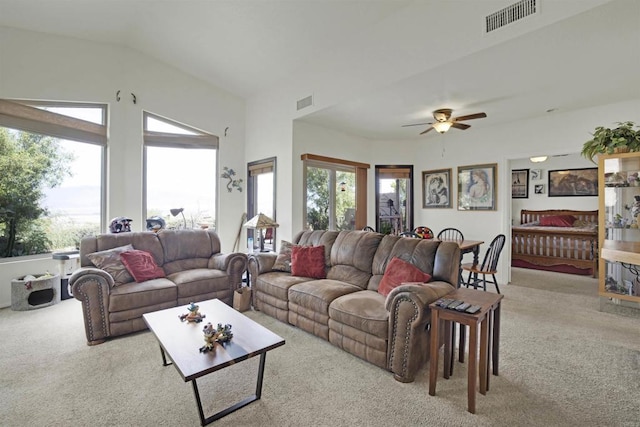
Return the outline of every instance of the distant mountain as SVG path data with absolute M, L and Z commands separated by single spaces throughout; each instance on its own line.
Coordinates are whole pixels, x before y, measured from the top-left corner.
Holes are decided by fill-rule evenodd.
M 100 186 L 75 186 L 73 187 L 62 187 L 46 190 L 43 204 L 53 213 L 66 212 L 69 216 L 80 215 L 100 215 Z

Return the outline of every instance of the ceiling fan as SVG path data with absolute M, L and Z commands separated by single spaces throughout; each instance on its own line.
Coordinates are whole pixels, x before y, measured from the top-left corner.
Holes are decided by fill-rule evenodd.
M 486 113 L 483 112 L 452 118 L 452 109 L 438 109 L 433 112 L 433 116 L 436 122 L 420 123 L 403 125 L 403 127 L 415 126 L 432 125 L 428 128 L 419 134 L 422 135 L 433 129 L 440 133 L 446 133 L 451 127 L 462 130 L 468 129 L 471 126 L 460 122 L 468 120 L 483 118 L 487 117 Z

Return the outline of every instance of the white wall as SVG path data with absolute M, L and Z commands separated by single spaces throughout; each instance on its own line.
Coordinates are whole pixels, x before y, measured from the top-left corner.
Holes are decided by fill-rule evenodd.
M 108 151 L 107 218 L 123 215 L 133 218 L 133 230 L 142 230 L 145 226 L 142 209 L 142 111 L 147 110 L 220 136 L 220 145 L 218 170 L 225 166 L 235 169 L 246 182 L 244 153 L 245 137 L 245 104 L 244 100 L 192 77 L 172 67 L 129 49 L 32 32 L 0 27 L 0 98 L 14 98 L 47 100 L 99 102 L 109 104 L 110 121 Z M 246 192 L 229 192 L 219 179 L 217 223 L 223 249 L 226 253 L 232 249 L 239 227 L 246 200 Z M 0 307 L 10 305 L 10 279 L 18 276 L 50 270 L 50 258 L 44 261 L 3 261 L 0 265 Z M 121 101 L 116 103 L 115 98 L 117 90 L 121 90 Z M 137 105 L 132 103 L 130 92 L 137 96 Z M 224 136 L 225 127 L 229 127 L 228 136 Z M 185 181 L 185 185 L 199 185 Z

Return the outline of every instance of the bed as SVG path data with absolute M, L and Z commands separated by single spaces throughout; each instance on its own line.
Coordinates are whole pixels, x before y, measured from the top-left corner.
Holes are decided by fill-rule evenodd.
M 598 211 L 556 210 L 521 210 L 520 219 L 520 225 L 512 226 L 512 266 L 547 270 L 567 273 L 589 275 L 595 278 L 597 273 L 598 239 L 597 225 L 598 217 Z

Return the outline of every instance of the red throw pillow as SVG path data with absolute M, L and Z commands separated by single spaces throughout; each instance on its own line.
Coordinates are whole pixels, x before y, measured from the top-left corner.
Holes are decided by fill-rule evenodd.
M 571 215 L 559 215 L 557 216 L 545 216 L 540 218 L 540 225 L 543 226 L 566 227 L 572 227 L 577 218 Z
M 325 261 L 324 246 L 300 246 L 294 245 L 292 249 L 291 260 L 291 274 L 295 276 L 308 277 L 319 279 L 326 278 L 325 265 Z
M 396 287 L 405 282 L 420 282 L 425 283 L 431 280 L 432 276 L 424 272 L 412 264 L 396 257 L 395 256 L 387 266 L 382 279 L 379 284 L 378 291 L 381 295 L 386 296 Z
M 165 272 L 156 263 L 151 253 L 140 250 L 132 250 L 120 254 L 121 259 L 126 268 L 133 277 L 136 282 L 138 283 L 153 279 L 166 277 Z

